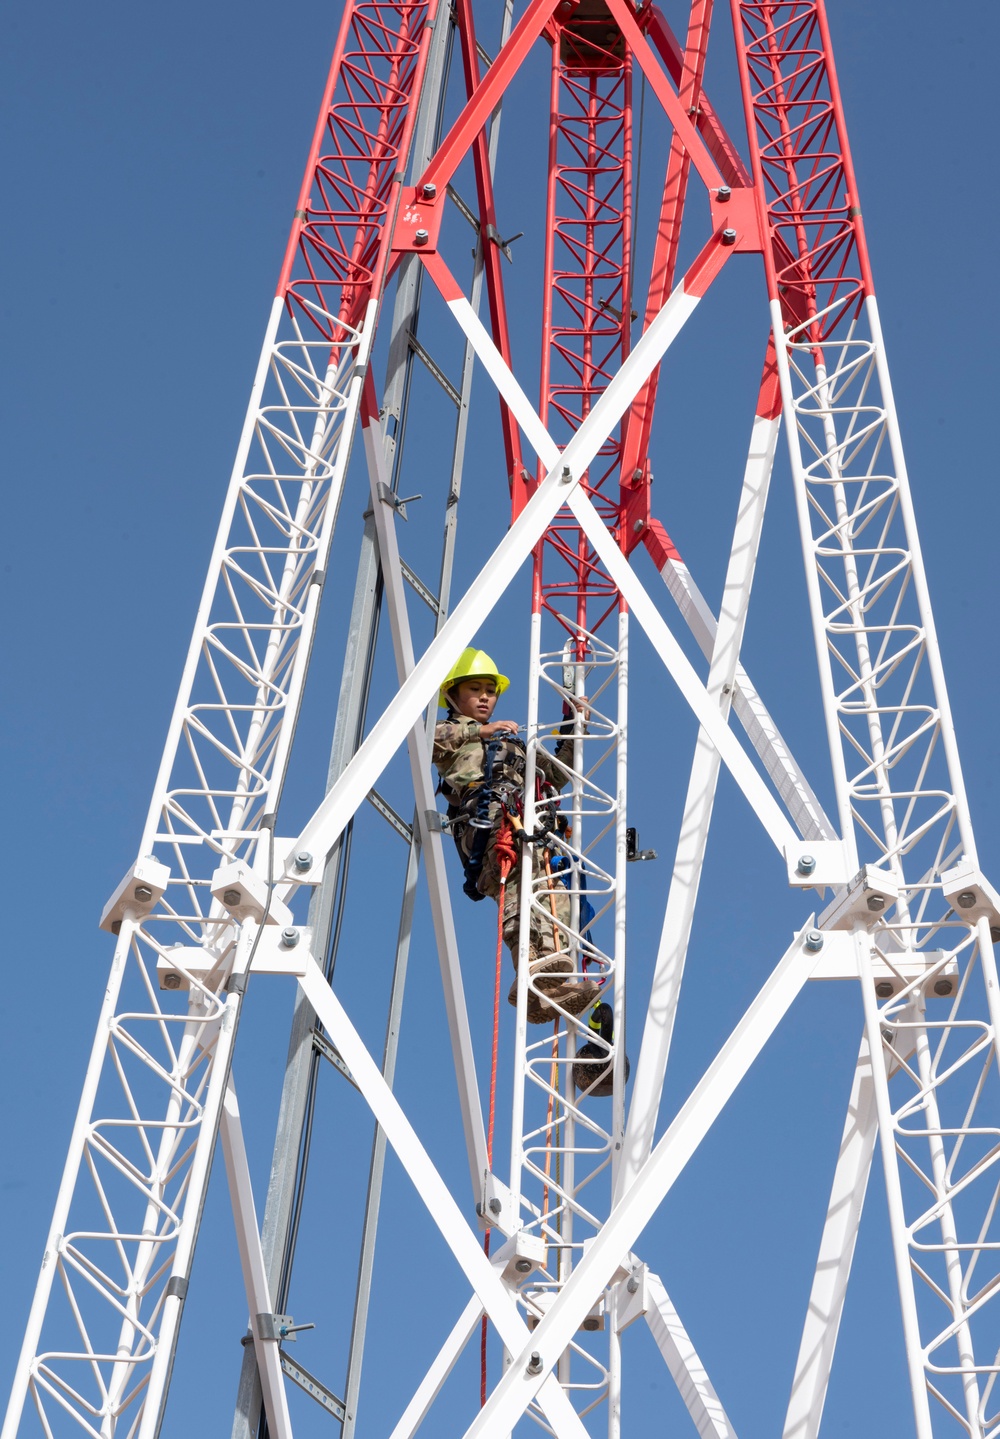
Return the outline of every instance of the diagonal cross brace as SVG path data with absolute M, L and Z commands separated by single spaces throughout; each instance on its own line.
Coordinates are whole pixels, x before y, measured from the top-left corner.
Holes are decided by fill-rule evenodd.
M 444 674 L 507 589 L 519 569 L 567 499 L 644 382 L 697 304 L 708 273 L 724 264 L 731 250 L 712 240 L 694 265 L 696 292 L 688 294 L 682 281 L 653 321 L 536 490 L 400 689 L 395 701 L 378 721 L 292 846 L 290 855 L 305 847 L 315 854 L 326 855 L 426 706 Z M 727 752 L 741 751 L 730 733 Z M 291 859 L 283 878 L 295 880 Z
M 804 937 L 814 924 L 812 918 L 797 935 L 751 1005 L 653 1151 L 630 1190 L 613 1207 L 609 1217 L 525 1346 L 516 1354 L 489 1399 L 466 1432 L 464 1439 L 482 1439 L 509 1433 L 537 1394 L 620 1262 L 634 1244 L 812 972 L 817 957 L 805 947 Z

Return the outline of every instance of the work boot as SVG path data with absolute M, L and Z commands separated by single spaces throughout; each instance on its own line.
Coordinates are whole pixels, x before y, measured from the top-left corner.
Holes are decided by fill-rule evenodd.
M 533 982 L 527 992 L 526 1018 L 529 1024 L 541 1024 L 550 1022 L 557 1017 L 558 1011 L 545 1001 L 549 997 L 566 1013 L 577 1015 L 594 1002 L 601 986 L 593 980 L 569 980 L 561 977 L 573 971 L 569 956 L 558 952 L 539 956 L 529 948 L 529 973 Z M 516 1008 L 517 998 L 517 977 L 508 993 L 508 1002 Z

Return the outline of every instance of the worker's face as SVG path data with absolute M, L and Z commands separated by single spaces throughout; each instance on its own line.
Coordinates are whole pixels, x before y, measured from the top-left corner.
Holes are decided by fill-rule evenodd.
M 465 717 L 476 720 L 481 724 L 489 722 L 497 701 L 496 681 L 489 677 L 473 677 L 464 680 L 450 693 L 454 707 L 458 713 Z

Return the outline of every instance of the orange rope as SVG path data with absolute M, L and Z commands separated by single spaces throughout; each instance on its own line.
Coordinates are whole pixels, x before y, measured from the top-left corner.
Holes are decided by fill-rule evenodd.
M 498 918 L 495 969 L 493 1030 L 487 1137 L 487 1153 L 488 1167 L 492 1170 L 500 1013 L 504 916 L 507 878 L 517 857 L 511 825 L 506 812 L 502 811 L 501 821 L 493 843 L 500 873 L 500 892 L 498 900 Z M 481 1407 L 485 1405 L 487 1396 L 487 1318 L 484 1312 L 481 1324 L 481 1378 L 480 1393 Z M 490 1250 L 491 1230 L 488 1226 L 484 1239 L 484 1252 L 488 1258 Z

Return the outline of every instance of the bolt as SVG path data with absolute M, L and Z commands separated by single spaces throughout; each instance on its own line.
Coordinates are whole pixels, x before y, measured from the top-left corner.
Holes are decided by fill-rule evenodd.
M 435 183 L 430 181 L 423 184 L 422 189 L 422 194 L 425 199 L 430 200 L 434 198 L 437 192 L 437 188 Z
M 293 948 L 298 944 L 300 936 L 298 930 L 293 927 L 287 927 L 282 930 L 281 935 L 281 943 L 282 947 Z
M 181 982 L 181 976 L 176 972 L 172 971 L 165 974 L 163 978 L 163 985 L 165 989 L 172 990 L 176 990 L 180 988 Z
M 148 885 L 141 884 L 136 886 L 134 893 L 135 898 L 140 901 L 145 902 L 152 899 L 152 890 Z
M 638 1291 L 639 1285 L 639 1281 L 633 1276 L 627 1280 L 626 1287 L 627 1292 L 634 1295 Z
M 717 191 L 717 197 L 718 201 L 723 203 L 728 202 L 731 197 L 731 188 L 727 185 L 721 185 Z
M 977 897 L 974 891 L 963 891 L 957 895 L 957 903 L 960 908 L 965 909 L 971 909 L 976 903 Z
M 222 896 L 224 904 L 232 906 L 240 903 L 241 897 L 241 892 L 237 889 L 228 889 L 224 891 Z
M 888 998 L 892 996 L 893 992 L 893 986 L 890 981 L 884 980 L 877 983 L 875 987 L 876 994 L 880 998 Z
M 823 933 L 815 928 L 807 932 L 804 940 L 805 948 L 811 952 L 819 952 L 823 947 L 825 940 Z
M 542 1372 L 543 1365 L 541 1354 L 537 1351 L 532 1351 L 526 1368 L 528 1373 L 532 1375 L 536 1375 Z
M 873 893 L 867 897 L 866 904 L 869 911 L 874 912 L 880 912 L 885 909 L 886 901 L 883 895 Z
M 943 997 L 951 994 L 953 986 L 951 979 L 941 978 L 934 983 L 934 993 L 939 996 Z
M 482 1217 L 485 1213 L 483 1204 L 477 1202 L 475 1206 L 475 1211 L 478 1216 Z
M 309 851 L 301 850 L 294 857 L 294 864 L 297 871 L 304 872 L 311 868 L 313 861 L 313 856 Z
M 633 525 L 633 533 L 640 533 L 644 527 L 645 522 L 641 519 L 637 519 Z
M 425 245 L 429 239 L 429 233 L 427 229 L 423 228 L 418 228 L 415 233 L 414 237 L 416 245 Z
M 737 237 L 737 232 L 734 228 L 728 227 L 722 231 L 721 240 L 724 245 L 729 246 L 735 244 Z
M 797 868 L 797 872 L 803 876 L 808 876 L 812 874 L 816 867 L 816 860 L 814 856 L 810 854 L 802 854 L 799 858 Z
M 589 1316 L 584 1320 L 582 1328 L 586 1331 L 594 1331 L 599 1329 L 600 1325 L 600 1321 L 598 1317 L 594 1316 Z
M 495 1197 L 489 1200 L 488 1207 L 491 1213 L 495 1216 L 499 1216 L 502 1210 L 502 1204 L 499 1198 Z
M 525 1274 L 531 1271 L 532 1267 L 531 1261 L 526 1258 L 521 1258 L 515 1261 L 515 1268 L 517 1272 Z
M 568 466 L 563 466 L 560 478 L 561 484 L 570 484 L 573 478 L 571 470 Z
M 990 935 L 991 941 L 995 944 L 1000 943 L 1000 926 L 990 926 Z

